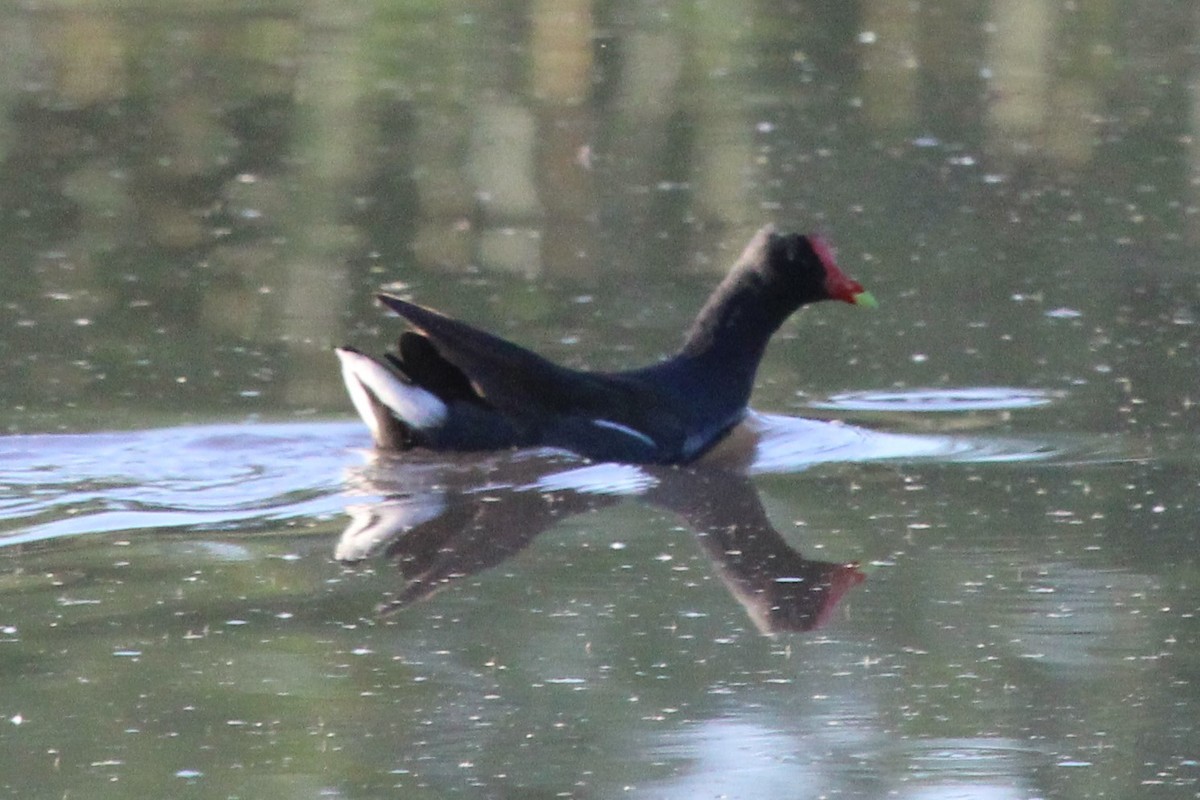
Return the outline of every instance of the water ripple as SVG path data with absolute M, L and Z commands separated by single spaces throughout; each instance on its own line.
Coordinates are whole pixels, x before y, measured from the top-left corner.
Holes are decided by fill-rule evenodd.
M 188 526 L 203 529 L 260 526 L 287 519 L 340 515 L 354 499 L 348 495 L 377 493 L 356 485 L 364 465 L 358 451 L 369 443 L 358 422 L 309 422 L 277 424 L 225 424 L 91 434 L 0 436 L 0 547 L 82 534 Z M 955 433 L 889 432 L 841 422 L 752 413 L 738 431 L 714 451 L 715 465 L 753 474 L 798 472 L 820 464 L 901 461 L 1070 463 L 1125 460 L 1118 443 L 1101 439 L 1073 442 Z M 448 457 L 431 454 L 403 455 L 405 484 L 396 491 L 411 495 L 423 481 L 437 487 L 455 470 L 482 482 L 481 491 L 492 484 L 543 492 L 569 490 L 584 494 L 639 495 L 656 482 L 637 467 L 587 464 L 572 456 L 549 456 L 544 470 L 531 478 L 527 460 L 539 451 Z M 993 407 L 1005 397 L 1009 405 L 1049 402 L 1049 393 L 982 390 L 847 395 L 831 399 L 831 406 L 939 410 Z M 890 426 L 902 430 L 903 419 Z
M 252 520 L 272 520 L 337 513 L 345 506 L 339 492 L 348 449 L 361 440 L 358 425 L 316 423 L 194 426 L 116 433 L 23 435 L 0 438 L 0 547 L 85 533 L 182 526 L 210 527 Z
M 898 412 L 932 412 L 953 413 L 1034 408 L 1047 405 L 1064 396 L 1064 393 L 1045 390 L 1008 387 L 961 387 L 936 389 L 915 389 L 900 391 L 871 391 L 844 393 L 830 396 L 827 400 L 812 403 L 810 407 L 839 411 Z

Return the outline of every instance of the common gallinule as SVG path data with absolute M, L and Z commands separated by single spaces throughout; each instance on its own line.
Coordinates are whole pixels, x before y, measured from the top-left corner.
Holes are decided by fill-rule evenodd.
M 474 451 L 543 446 L 561 448 L 591 459 L 640 463 L 687 463 L 702 455 L 745 417 L 756 371 L 769 338 L 797 308 L 816 301 L 834 299 L 868 307 L 876 305 L 873 297 L 838 268 L 828 245 L 820 237 L 777 233 L 769 226 L 759 231 L 699 312 L 677 354 L 657 364 L 621 372 L 590 372 L 561 367 L 522 347 L 424 307 L 384 293 L 378 297 L 413 328 L 400 336 L 397 350 L 381 362 L 347 346 L 337 349 L 348 393 L 379 448 Z

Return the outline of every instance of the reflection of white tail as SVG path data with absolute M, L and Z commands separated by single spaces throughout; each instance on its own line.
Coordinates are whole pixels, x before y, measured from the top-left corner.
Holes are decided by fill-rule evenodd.
M 341 535 L 335 548 L 334 558 L 341 562 L 357 562 L 372 556 L 396 536 L 436 517 L 444 512 L 446 505 L 444 497 L 441 493 L 427 493 L 401 499 L 394 499 L 371 504 L 348 505 L 346 512 L 351 518 L 351 522 Z

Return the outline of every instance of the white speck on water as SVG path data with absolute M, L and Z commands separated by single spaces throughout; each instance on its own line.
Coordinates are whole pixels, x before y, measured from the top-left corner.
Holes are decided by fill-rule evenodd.
M 623 542 L 614 542 L 609 545 L 609 549 L 616 550 L 623 550 L 627 548 L 627 544 Z
M 113 652 L 113 656 L 115 657 L 136 658 L 142 656 L 142 651 L 138 650 L 133 650 L 117 650 Z
M 1046 317 L 1058 319 L 1072 319 L 1081 317 L 1083 313 L 1077 310 L 1065 307 L 1059 307 L 1045 312 Z
M 10 722 L 14 725 L 20 726 L 25 721 L 24 716 L 18 713 L 14 715 L 10 718 Z
M 862 31 L 856 36 L 858 43 L 868 45 L 876 43 L 878 39 L 876 32 L 872 31 Z
M 190 769 L 183 769 L 174 773 L 175 777 L 186 779 L 194 779 L 204 776 L 201 771 Z

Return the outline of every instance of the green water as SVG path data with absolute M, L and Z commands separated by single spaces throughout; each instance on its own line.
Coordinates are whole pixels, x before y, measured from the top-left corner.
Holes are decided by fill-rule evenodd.
M 0 692 L 0 792 L 18 797 L 890 797 L 989 798 L 1194 797 L 1200 794 L 1200 603 L 1197 599 L 1200 253 L 1197 17 L 1186 4 L 939 1 L 917 3 L 609 4 L 42 3 L 0 8 Z M 591 466 L 547 454 L 374 460 L 328 349 L 342 342 L 380 352 L 400 330 L 371 300 L 384 284 L 576 366 L 623 368 L 664 356 L 750 234 L 764 223 L 828 235 L 843 267 L 881 301 L 877 312 L 821 305 L 786 324 L 769 349 L 754 398 L 766 431 L 749 476 Z

